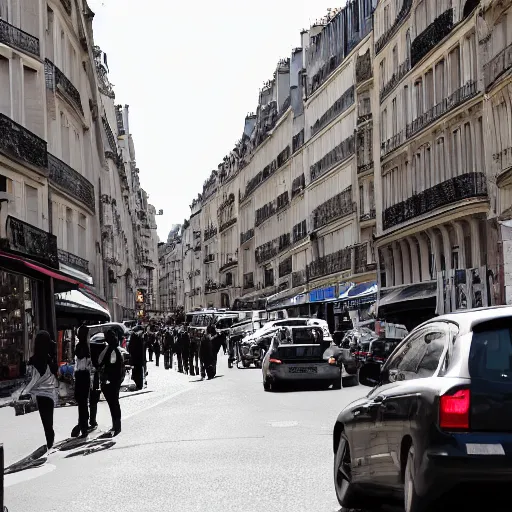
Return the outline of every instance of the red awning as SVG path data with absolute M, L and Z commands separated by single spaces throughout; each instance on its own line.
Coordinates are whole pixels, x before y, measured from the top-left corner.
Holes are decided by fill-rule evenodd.
M 77 289 L 80 283 L 78 281 L 67 276 L 54 269 L 51 269 L 41 264 L 34 263 L 27 260 L 20 256 L 10 254 L 0 251 L 0 264 L 2 261 L 9 262 L 12 264 L 17 265 L 22 268 L 13 269 L 19 272 L 24 268 L 30 270 L 29 274 L 33 275 L 36 273 L 43 274 L 54 279 L 55 280 L 60 282 L 58 287 L 60 292 L 68 290 Z
M 102 299 L 92 290 L 89 287 L 82 283 L 80 283 L 79 286 L 81 291 L 89 298 L 97 303 L 108 311 L 110 311 L 110 308 L 108 303 Z

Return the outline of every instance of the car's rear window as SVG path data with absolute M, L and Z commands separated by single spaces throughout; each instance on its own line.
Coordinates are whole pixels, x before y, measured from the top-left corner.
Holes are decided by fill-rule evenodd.
M 322 337 L 321 333 L 317 331 L 315 336 L 313 329 L 297 329 L 292 332 L 293 340 L 293 344 L 320 344 L 322 341 Z
M 478 326 L 473 333 L 469 361 L 469 369 L 471 377 L 481 379 L 492 381 L 508 381 L 512 382 L 512 325 L 508 326 L 503 322 L 494 322 L 483 326 Z

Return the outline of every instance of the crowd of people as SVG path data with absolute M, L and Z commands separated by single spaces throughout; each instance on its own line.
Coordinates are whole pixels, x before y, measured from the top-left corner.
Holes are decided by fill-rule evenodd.
M 150 325 L 145 329 L 141 326 L 136 326 L 131 336 L 129 346 L 130 358 L 133 369 L 132 378 L 136 384 L 137 388 L 141 389 L 143 385 L 141 377 L 147 370 L 147 362 L 155 362 L 156 367 L 160 365 L 160 361 L 162 354 L 164 366 L 166 370 L 175 368 L 178 372 L 193 376 L 199 376 L 203 379 L 213 379 L 216 374 L 217 357 L 222 347 L 225 355 L 227 349 L 226 336 L 222 333 L 218 333 L 213 325 L 209 326 L 201 337 L 190 336 L 188 323 L 165 325 L 161 323 Z

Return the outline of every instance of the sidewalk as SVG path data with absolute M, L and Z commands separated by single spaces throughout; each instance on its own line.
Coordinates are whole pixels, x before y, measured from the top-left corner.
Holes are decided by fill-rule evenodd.
M 12 407 L 2 407 L 0 411 L 0 441 L 4 446 L 6 466 L 20 459 L 45 443 L 43 430 L 38 412 L 28 414 L 16 417 Z M 131 416 L 162 400 L 167 396 L 190 386 L 189 381 L 195 379 L 172 370 L 165 370 L 163 366 L 155 367 L 153 363 L 148 363 L 148 387 L 140 391 L 120 393 L 122 414 L 127 417 Z M 56 436 L 56 442 L 69 437 L 71 430 L 77 423 L 77 409 L 75 405 L 55 408 L 54 419 L 54 428 Z M 107 403 L 101 400 L 98 409 L 98 421 L 100 430 L 108 430 L 111 426 L 111 421 Z M 123 425 L 124 430 L 130 426 Z

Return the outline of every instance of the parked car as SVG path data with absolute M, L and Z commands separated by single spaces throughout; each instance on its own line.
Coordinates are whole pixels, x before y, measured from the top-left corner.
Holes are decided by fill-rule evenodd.
M 265 391 L 272 391 L 284 383 L 296 383 L 302 381 L 310 381 L 314 380 L 323 382 L 328 386 L 332 384 L 335 389 L 341 389 L 341 370 L 335 358 L 326 353 L 331 345 L 330 341 L 324 339 L 322 327 L 316 326 L 286 326 L 276 330 L 268 351 L 265 355 L 262 366 L 263 384 Z
M 105 333 L 108 329 L 113 329 L 117 335 L 119 340 L 120 347 L 127 349 L 129 342 L 131 332 L 124 323 L 112 322 L 102 324 L 89 326 L 89 335 L 91 339 L 95 334 L 100 333 Z
M 495 307 L 465 311 L 437 317 L 417 327 L 398 345 L 384 365 L 369 362 L 360 369 L 359 383 L 373 388 L 367 396 L 350 404 L 339 414 L 333 430 L 334 483 L 338 501 L 343 507 L 370 510 L 396 498 L 403 500 L 406 512 L 423 512 L 433 509 L 455 497 L 458 502 L 472 491 L 481 491 L 488 483 L 510 486 L 512 482 L 512 333 L 512 307 Z

